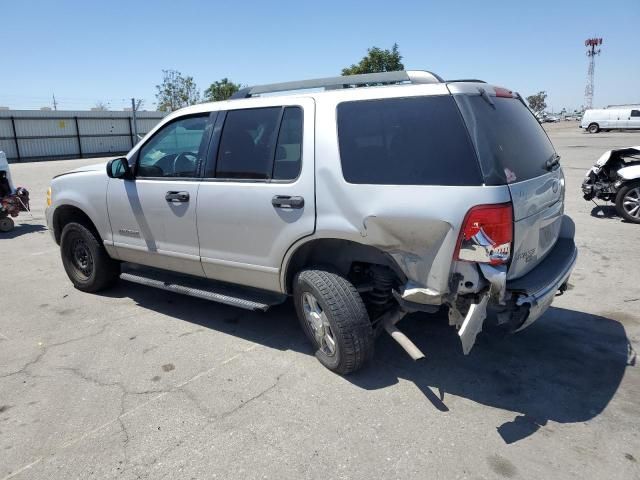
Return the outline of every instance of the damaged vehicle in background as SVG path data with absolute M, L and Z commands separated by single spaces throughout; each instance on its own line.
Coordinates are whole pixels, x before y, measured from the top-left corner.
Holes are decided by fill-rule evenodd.
M 591 201 L 595 198 L 605 201 L 613 202 L 619 216 L 632 223 L 640 223 L 640 146 L 610 150 L 604 153 L 587 173 L 582 185 L 584 200 Z
M 565 290 L 577 257 L 572 220 L 564 214 L 565 183 L 558 157 L 544 130 L 517 93 L 476 80 L 447 81 L 427 71 L 399 71 L 301 81 L 244 88 L 227 101 L 197 105 L 171 113 L 125 157 L 57 176 L 51 183 L 46 217 L 69 277 L 77 289 L 96 293 L 119 279 L 254 310 L 265 310 L 292 295 L 299 320 L 321 364 L 343 375 L 361 368 L 373 354 L 376 334 L 386 331 L 416 360 L 425 356 L 396 325 L 408 313 L 448 310 L 450 324 L 458 330 L 464 354 L 469 353 L 482 326 L 510 333 L 530 325 L 547 310 L 557 293 Z

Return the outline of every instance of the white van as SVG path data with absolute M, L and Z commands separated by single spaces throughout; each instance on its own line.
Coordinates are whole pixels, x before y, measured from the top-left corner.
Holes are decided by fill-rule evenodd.
M 620 107 L 601 109 L 594 109 L 586 110 L 583 116 L 580 127 L 585 129 L 590 133 L 596 133 L 602 130 L 608 131 L 614 129 L 640 129 L 640 106 L 628 106 L 626 107 Z

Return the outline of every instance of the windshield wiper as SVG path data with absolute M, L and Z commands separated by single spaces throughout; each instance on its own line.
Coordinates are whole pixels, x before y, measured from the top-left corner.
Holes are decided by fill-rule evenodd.
M 495 104 L 491 98 L 483 88 L 478 88 L 481 98 L 483 98 L 493 109 L 497 108 L 495 106 Z
M 553 154 L 546 162 L 545 164 L 545 168 L 550 171 L 554 169 L 555 166 L 559 165 L 559 162 L 561 157 L 557 154 Z

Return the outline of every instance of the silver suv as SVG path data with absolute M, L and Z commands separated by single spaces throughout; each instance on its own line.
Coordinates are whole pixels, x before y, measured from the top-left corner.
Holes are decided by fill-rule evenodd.
M 254 310 L 265 310 L 292 295 L 299 320 L 321 363 L 342 375 L 357 370 L 372 356 L 376 334 L 385 330 L 416 360 L 424 355 L 395 325 L 407 312 L 447 310 L 451 325 L 457 327 L 464 353 L 469 353 L 479 330 L 512 332 L 526 327 L 544 313 L 557 293 L 564 291 L 576 259 L 573 222 L 564 214 L 564 178 L 552 143 L 517 93 L 476 80 L 445 81 L 430 72 L 408 71 L 319 79 L 246 88 L 227 101 L 195 105 L 167 115 L 127 156 L 55 177 L 48 195 L 47 223 L 61 250 L 64 267 L 73 284 L 82 291 L 98 292 L 120 279 Z

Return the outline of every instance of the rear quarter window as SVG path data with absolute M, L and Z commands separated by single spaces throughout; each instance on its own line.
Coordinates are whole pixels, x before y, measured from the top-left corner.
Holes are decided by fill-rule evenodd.
M 475 153 L 465 128 L 462 118 L 453 98 L 449 95 L 437 96 L 400 98 L 345 102 L 338 105 L 337 114 L 339 145 L 343 176 L 347 182 L 357 184 L 427 185 L 482 185 L 482 177 Z
M 519 182 L 547 174 L 546 163 L 556 153 L 544 130 L 535 117 L 521 101 L 515 98 L 492 97 L 490 102 L 479 94 L 477 95 L 456 95 L 455 97 L 467 125 L 470 136 L 476 148 L 485 179 L 487 185 L 496 185 Z

